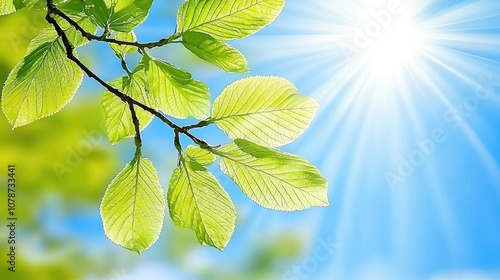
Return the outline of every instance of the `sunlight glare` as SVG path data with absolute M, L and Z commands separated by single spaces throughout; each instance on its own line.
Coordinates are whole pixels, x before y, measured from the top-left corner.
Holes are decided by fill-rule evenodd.
M 371 74 L 380 78 L 385 77 L 392 77 L 401 72 L 402 68 L 408 67 L 417 54 L 418 47 L 422 43 L 420 33 L 416 27 L 408 20 L 403 19 L 385 32 L 364 51 L 364 60 L 367 64 L 367 69 Z

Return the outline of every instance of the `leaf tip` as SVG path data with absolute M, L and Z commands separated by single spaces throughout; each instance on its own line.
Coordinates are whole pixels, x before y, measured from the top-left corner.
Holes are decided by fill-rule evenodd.
M 316 110 L 320 108 L 321 107 L 321 103 L 320 105 L 316 100 L 311 97 L 309 97 L 312 107 L 314 107 Z
M 7 118 L 8 121 L 11 126 L 11 131 L 12 131 L 21 126 L 23 125 L 18 125 L 14 123 L 14 124 L 10 122 L 11 121 Z
M 144 250 L 136 249 L 129 249 L 134 252 L 135 252 L 139 255 L 141 255 Z
M 329 201 L 328 196 L 326 196 L 325 201 L 324 200 L 322 205 L 318 205 L 318 207 L 328 207 L 330 206 L 330 202 Z
M 250 69 L 246 66 L 245 67 L 240 69 L 238 72 L 238 73 L 247 74 L 245 73 L 250 73 Z
M 221 252 L 224 252 L 225 248 L 225 246 L 216 246 L 215 248 Z
M 221 242 L 213 242 L 210 244 L 205 244 L 217 249 L 218 251 L 223 252 L 226 248 L 229 243 L 230 239 L 230 238 Z M 232 234 L 231 235 L 232 237 Z
M 15 129 L 20 127 L 25 126 L 33 122 L 34 121 L 26 122 L 19 122 L 15 121 L 13 122 L 8 118 L 6 119 L 10 122 L 9 123 L 12 127 L 11 131 L 12 130 L 16 130 Z

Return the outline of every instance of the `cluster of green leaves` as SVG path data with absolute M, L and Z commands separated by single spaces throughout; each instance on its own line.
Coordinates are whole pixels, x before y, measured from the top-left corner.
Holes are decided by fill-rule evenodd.
M 99 0 L 94 1 L 56 0 L 57 13 L 48 5 L 48 17 L 55 19 L 52 25 L 31 41 L 26 57 L 13 68 L 5 84 L 2 96 L 2 108 L 13 128 L 18 127 L 58 112 L 71 100 L 87 70 L 68 59 L 75 48 L 92 39 L 108 42 L 122 63 L 126 75 L 108 83 L 102 101 L 110 143 L 116 143 L 135 135 L 137 148 L 134 158 L 114 179 L 106 190 L 101 205 L 101 214 L 106 235 L 114 242 L 128 249 L 139 252 L 146 250 L 159 238 L 167 205 L 172 219 L 179 227 L 193 229 L 200 243 L 223 250 L 233 234 L 236 218 L 236 210 L 228 194 L 206 167 L 220 159 L 220 167 L 248 197 L 263 207 L 285 211 L 303 210 L 311 207 L 328 205 L 326 181 L 315 167 L 304 159 L 276 149 L 297 139 L 309 125 L 318 107 L 317 103 L 308 97 L 300 95 L 292 83 L 280 77 L 247 77 L 226 87 L 211 107 L 209 89 L 205 84 L 194 79 L 188 72 L 160 59 L 150 56 L 145 49 L 177 42 L 196 55 L 228 72 L 248 72 L 246 59 L 239 51 L 229 45 L 227 41 L 247 37 L 275 20 L 284 6 L 284 0 L 187 0 L 178 11 L 176 31 L 169 37 L 152 44 L 138 44 L 133 29 L 146 19 L 154 0 Z M 174 129 L 176 135 L 174 143 L 179 153 L 179 164 L 172 174 L 166 199 L 152 162 L 142 156 L 140 134 L 157 114 L 183 119 L 191 117 L 200 120 L 196 125 L 180 127 L 169 121 L 164 121 Z M 214 123 L 233 140 L 229 145 L 213 147 L 192 135 L 189 129 L 200 128 Z M 143 58 L 134 69 L 129 70 L 126 64 L 126 54 L 139 52 Z M 8 13 L 20 8 L 16 1 L 1 1 L 0 14 Z M 181 133 L 188 134 L 195 144 L 183 149 L 179 139 Z M 104 31 L 102 36 L 95 36 L 99 26 Z M 64 34 L 56 32 L 58 26 Z

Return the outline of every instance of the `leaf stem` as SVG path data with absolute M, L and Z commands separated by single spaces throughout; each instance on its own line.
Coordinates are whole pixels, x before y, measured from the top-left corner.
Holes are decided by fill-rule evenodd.
M 181 166 L 183 162 L 183 153 L 182 146 L 180 142 L 180 134 L 179 130 L 175 129 L 174 130 L 174 145 L 178 153 L 178 167 L 182 167 Z
M 124 58 L 124 57 L 119 56 L 120 61 L 122 69 L 126 72 L 128 76 L 131 76 L 132 73 L 128 67 L 126 62 Z
M 131 111 L 131 114 L 134 126 L 135 132 L 135 138 L 136 152 L 136 156 L 140 156 L 142 151 L 142 142 L 140 128 L 140 122 L 137 116 L 133 103 L 129 102 L 128 102 L 130 113 Z

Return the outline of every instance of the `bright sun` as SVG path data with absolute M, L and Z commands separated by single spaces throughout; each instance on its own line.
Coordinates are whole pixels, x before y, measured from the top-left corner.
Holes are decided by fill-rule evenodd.
M 404 5 L 396 2 L 390 2 L 386 5 L 381 5 L 377 1 L 373 1 L 368 6 L 369 10 L 359 14 L 358 22 L 359 24 L 355 29 L 354 44 L 360 51 L 359 61 L 372 77 L 379 79 L 384 78 L 390 78 L 401 75 L 403 69 L 411 66 L 419 52 L 424 46 L 423 31 L 413 19 L 414 15 L 409 12 L 413 10 L 409 8 L 408 3 Z
M 364 51 L 364 58 L 371 73 L 372 73 L 378 76 L 383 75 L 392 75 L 401 71 L 403 67 L 411 63 L 412 58 L 417 54 L 419 44 L 421 43 L 419 34 L 414 26 L 413 27 L 409 21 L 400 21 L 392 27 L 388 29 Z

